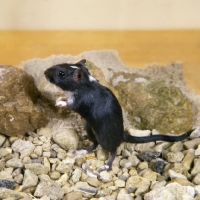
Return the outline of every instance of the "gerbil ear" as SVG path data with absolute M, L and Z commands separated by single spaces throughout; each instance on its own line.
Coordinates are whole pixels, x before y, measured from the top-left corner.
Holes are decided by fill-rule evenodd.
M 74 71 L 73 76 L 73 80 L 77 82 L 80 82 L 82 78 L 82 70 L 78 68 Z
M 74 64 L 78 64 L 76 65 L 81 64 L 83 66 L 85 66 L 86 60 L 87 59 L 83 59 Z

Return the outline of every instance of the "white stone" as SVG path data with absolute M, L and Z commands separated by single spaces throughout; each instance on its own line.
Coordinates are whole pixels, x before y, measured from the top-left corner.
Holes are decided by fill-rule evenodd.
M 168 172 L 169 175 L 171 179 L 179 178 L 183 178 L 187 179 L 187 177 L 182 174 L 176 172 L 170 169 Z
M 195 189 L 193 187 L 189 186 L 183 186 L 177 183 L 171 183 L 164 187 L 158 188 L 157 188 L 149 192 L 144 195 L 144 200 L 167 200 L 165 199 L 174 200 L 194 200 L 195 193 Z
M 35 147 L 30 141 L 26 141 L 19 139 L 15 141 L 12 145 L 13 146 L 11 146 L 14 152 L 19 152 L 19 153 L 24 150 L 27 149 L 31 149 L 33 151 Z
M 22 184 L 24 189 L 27 188 L 31 187 L 36 186 L 38 182 L 38 178 L 37 175 L 36 175 L 31 171 L 28 169 L 26 169 L 24 175 L 23 183 Z

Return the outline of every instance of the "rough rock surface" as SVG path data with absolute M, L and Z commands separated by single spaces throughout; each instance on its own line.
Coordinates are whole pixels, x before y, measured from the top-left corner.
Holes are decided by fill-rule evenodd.
M 56 97 L 64 95 L 62 90 L 47 82 L 42 72 L 47 68 L 55 64 L 66 62 L 74 62 L 82 58 L 87 58 L 86 66 L 92 75 L 104 85 L 110 88 L 118 98 L 121 105 L 124 111 L 125 125 L 126 128 L 135 127 L 138 129 L 156 129 L 163 134 L 172 132 L 179 134 L 188 130 L 193 126 L 194 106 L 188 96 L 185 95 L 184 81 L 182 80 L 182 85 L 176 80 L 176 78 L 180 80 L 181 74 L 181 65 L 178 63 L 173 63 L 165 68 L 157 67 L 159 68 L 151 67 L 148 73 L 144 73 L 145 70 L 141 71 L 128 68 L 122 64 L 115 54 L 111 51 L 96 51 L 92 52 L 86 52 L 78 56 L 53 56 L 46 59 L 37 59 L 28 61 L 19 66 L 34 77 L 37 87 L 45 97 L 54 101 L 55 102 Z M 176 86 L 180 86 L 184 89 L 182 90 Z
M 46 125 L 48 121 L 44 114 L 35 106 L 36 101 L 40 94 L 36 87 L 35 87 L 33 78 L 25 72 L 20 69 L 15 68 L 11 66 L 4 65 L 0 65 L 0 132 L 6 135 L 13 136 L 19 135 L 23 135 L 27 132 L 36 130 L 38 128 Z

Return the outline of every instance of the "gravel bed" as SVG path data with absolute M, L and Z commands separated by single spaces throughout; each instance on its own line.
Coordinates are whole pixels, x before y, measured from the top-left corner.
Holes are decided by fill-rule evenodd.
M 103 171 L 97 174 L 96 169 L 104 165 L 109 156 L 100 146 L 94 151 L 85 155 L 75 155 L 72 150 L 65 150 L 64 141 L 54 140 L 52 136 L 52 130 L 47 127 L 39 129 L 37 132 L 29 132 L 26 136 L 14 137 L 7 137 L 0 134 L 0 199 L 35 199 L 50 200 L 63 199 L 78 200 L 82 199 L 119 200 L 124 199 L 129 200 L 139 200 L 143 199 L 147 200 L 182 199 L 200 199 L 200 127 L 197 128 L 187 140 L 174 143 L 160 141 L 143 144 L 136 144 L 124 143 L 118 148 L 117 155 L 113 163 L 112 171 Z M 86 139 L 80 143 L 89 144 L 89 141 Z

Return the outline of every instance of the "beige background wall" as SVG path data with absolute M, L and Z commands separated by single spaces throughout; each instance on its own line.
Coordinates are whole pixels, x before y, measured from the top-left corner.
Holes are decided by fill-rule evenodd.
M 200 0 L 0 0 L 0 30 L 58 30 L 56 29 L 65 30 L 89 29 L 93 30 L 128 29 L 134 30 L 143 29 L 191 29 L 200 28 Z

